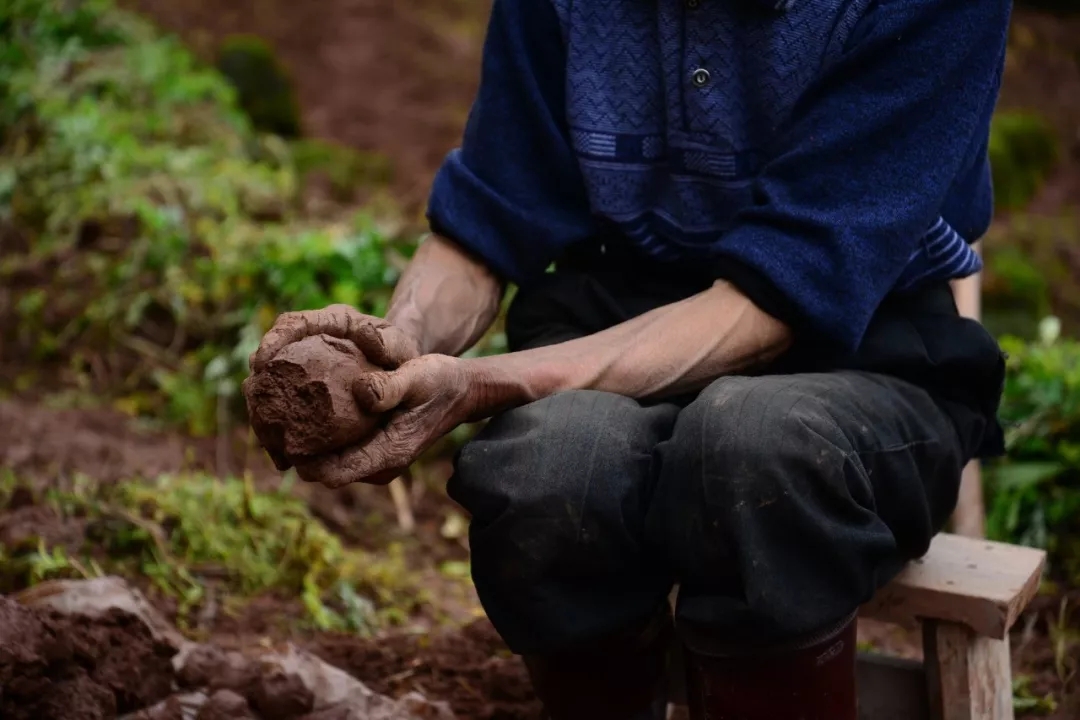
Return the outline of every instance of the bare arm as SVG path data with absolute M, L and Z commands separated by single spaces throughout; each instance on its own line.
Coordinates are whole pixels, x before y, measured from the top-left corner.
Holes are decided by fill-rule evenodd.
M 505 407 L 530 402 L 561 391 L 579 389 L 607 391 L 645 400 L 699 390 L 718 377 L 754 368 L 780 355 L 791 344 L 791 333 L 785 325 L 763 312 L 730 283 L 718 282 L 709 289 L 680 302 L 666 305 L 593 335 L 542 348 L 498 356 L 465 360 L 477 377 L 480 390 L 477 414 L 483 416 Z
M 431 235 L 422 243 L 396 286 L 387 315 L 386 320 L 417 340 L 420 354 L 437 353 L 447 355 L 458 355 L 476 343 L 496 318 L 505 289 L 504 284 L 481 262 L 450 241 L 437 235 Z
M 709 289 L 682 301 L 664 306 L 593 335 L 546 347 L 498 356 L 464 360 L 441 354 L 426 354 L 391 372 L 369 373 L 354 389 L 359 405 L 373 412 L 394 412 L 391 420 L 382 432 L 363 444 L 306 463 L 298 469 L 303 479 L 335 487 L 351 482 L 387 483 L 406 469 L 431 444 L 462 422 L 472 421 L 573 388 L 601 390 L 643 399 L 661 397 L 698 389 L 721 376 L 748 370 L 781 354 L 793 341 L 788 327 L 759 309 L 730 283 L 719 282 Z

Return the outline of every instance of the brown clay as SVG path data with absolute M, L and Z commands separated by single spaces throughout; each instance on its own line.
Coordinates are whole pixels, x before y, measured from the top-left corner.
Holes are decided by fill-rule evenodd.
M 176 680 L 178 685 L 183 688 L 194 689 L 208 687 L 214 679 L 221 677 L 227 664 L 227 660 L 224 652 L 215 646 L 209 645 L 199 645 L 190 652 L 177 672 Z
M 222 689 L 212 694 L 207 701 L 199 710 L 195 720 L 254 720 L 255 717 L 252 713 L 247 701 L 242 695 L 230 690 Z
M 298 718 L 295 720 L 354 720 L 357 714 L 345 705 L 334 705 L 311 713 Z
M 185 711 L 183 705 L 176 696 L 168 698 L 165 702 L 150 709 L 140 711 L 134 715 L 135 720 L 186 720 Z
M 12 600 L 0 597 L 0 717 L 9 720 L 105 720 L 152 705 L 170 694 L 172 679 L 172 648 L 154 639 L 144 624 L 133 616 L 114 610 L 97 619 L 27 609 Z
M 219 668 L 218 673 L 211 678 L 208 686 L 210 690 L 227 689 L 232 690 L 244 696 L 250 700 L 254 691 L 258 684 L 260 670 L 257 664 L 251 661 L 238 652 L 233 651 L 225 654 L 225 664 Z
M 249 697 L 254 707 L 264 720 L 290 720 L 310 712 L 314 706 L 314 696 L 298 676 L 275 669 L 264 673 L 260 678 L 255 690 Z
M 279 469 L 289 468 L 293 459 L 315 456 L 341 449 L 367 438 L 378 425 L 378 418 L 364 413 L 357 407 L 352 391 L 353 385 L 364 373 L 380 369 L 367 361 L 352 342 L 322 335 L 308 337 L 284 347 L 263 370 L 245 380 L 243 386 L 251 425 L 257 437 Z

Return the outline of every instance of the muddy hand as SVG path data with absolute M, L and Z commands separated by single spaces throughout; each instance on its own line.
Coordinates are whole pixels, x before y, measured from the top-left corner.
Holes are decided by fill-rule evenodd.
M 383 429 L 361 445 L 312 459 L 298 460 L 295 465 L 301 479 L 333 488 L 356 482 L 385 485 L 403 473 L 425 450 L 458 425 L 471 419 L 479 406 L 480 384 L 465 361 L 445 355 L 425 355 L 404 364 L 396 371 L 367 373 L 357 383 L 354 389 L 358 407 L 372 414 L 392 413 L 391 419 Z
M 385 369 L 394 369 L 419 355 L 417 341 L 392 324 L 380 318 L 363 314 L 351 306 L 339 304 L 316 310 L 284 313 L 277 318 L 273 326 L 262 339 L 259 347 L 249 360 L 252 373 L 260 372 L 285 346 L 310 336 L 323 334 L 340 339 L 352 341 L 370 362 Z

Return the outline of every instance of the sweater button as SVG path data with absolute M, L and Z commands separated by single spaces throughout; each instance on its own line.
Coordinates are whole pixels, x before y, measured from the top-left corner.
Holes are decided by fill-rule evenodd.
M 694 70 L 691 77 L 693 85 L 696 87 L 701 88 L 707 85 L 711 78 L 710 72 L 703 68 L 699 68 Z

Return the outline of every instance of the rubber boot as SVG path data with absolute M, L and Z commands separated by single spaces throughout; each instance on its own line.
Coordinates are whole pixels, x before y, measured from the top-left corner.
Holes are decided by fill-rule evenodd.
M 803 641 L 780 648 L 752 651 L 736 648 L 708 647 L 707 652 L 700 651 L 709 641 L 692 643 L 696 648 L 685 647 L 688 709 L 692 720 L 857 720 L 857 707 L 855 673 L 856 645 L 856 617 L 852 617 Z
M 544 707 L 544 717 L 548 720 L 665 720 L 667 707 L 668 658 L 674 637 L 673 624 L 666 606 L 664 611 L 637 629 L 592 643 L 582 649 L 541 656 L 525 656 L 524 660 L 535 690 Z

